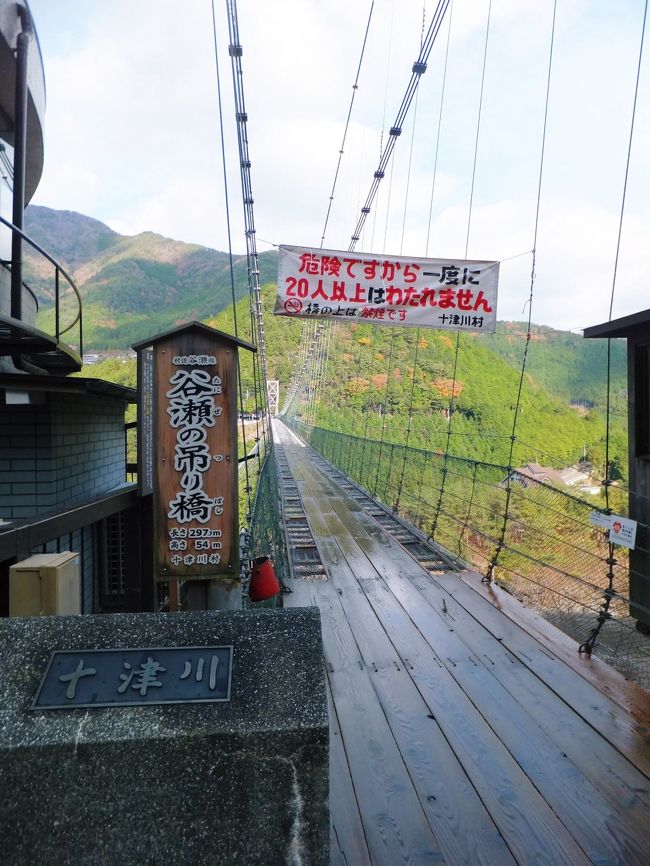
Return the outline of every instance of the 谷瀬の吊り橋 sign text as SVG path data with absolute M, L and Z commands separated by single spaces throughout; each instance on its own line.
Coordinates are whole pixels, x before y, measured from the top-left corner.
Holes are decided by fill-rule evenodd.
M 177 432 L 174 456 L 174 468 L 179 474 L 179 492 L 169 504 L 168 518 L 184 525 L 195 518 L 201 525 L 208 522 L 213 513 L 222 514 L 223 498 L 212 499 L 204 492 L 204 477 L 213 460 L 207 440 L 207 428 L 214 426 L 216 420 L 222 413 L 222 408 L 215 405 L 214 395 L 221 394 L 221 379 L 202 369 L 179 369 L 170 379 L 171 389 L 166 392 L 169 402 L 167 410 L 171 426 Z M 219 461 L 224 458 L 220 453 L 213 458 Z M 213 365 L 215 359 L 209 358 Z
M 324 318 L 357 323 L 410 326 L 447 330 L 493 332 L 496 326 L 496 310 L 499 262 L 388 256 L 287 246 L 281 245 L 279 251 L 278 294 L 274 313 L 285 316 L 320 319 Z
M 239 346 L 255 352 L 252 345 L 197 322 L 192 322 L 133 345 L 138 353 L 138 376 L 142 388 L 149 379 L 151 430 L 147 440 L 146 411 L 142 411 L 139 420 L 139 436 L 151 452 L 151 491 L 153 498 L 153 570 L 155 581 L 232 579 L 239 569 L 237 426 L 237 363 Z M 152 357 L 151 374 L 146 376 L 149 353 Z M 147 400 L 141 399 L 139 408 L 146 410 Z M 142 494 L 150 492 L 149 485 L 143 485 Z M 139 451 L 144 458 L 147 449 Z
M 221 561 L 221 529 L 216 526 L 224 510 L 224 497 L 206 491 L 205 476 L 215 463 L 221 463 L 225 456 L 221 453 L 213 453 L 214 443 L 209 435 L 222 414 L 224 408 L 215 402 L 222 393 L 222 380 L 216 373 L 216 357 L 208 355 L 173 356 L 172 364 L 177 368 L 168 381 L 169 387 L 165 393 L 168 403 L 166 409 L 170 426 L 175 433 L 173 468 L 176 474 L 177 484 L 174 497 L 168 500 L 168 540 L 169 563 L 172 567 L 217 566 Z
M 235 573 L 237 566 L 237 470 L 236 409 L 235 405 L 237 350 L 230 338 L 198 325 L 191 324 L 154 339 L 155 413 L 154 572 L 157 580 L 184 579 L 210 579 Z

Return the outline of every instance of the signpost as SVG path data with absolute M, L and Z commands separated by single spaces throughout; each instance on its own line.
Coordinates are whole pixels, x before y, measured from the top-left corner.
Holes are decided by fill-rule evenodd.
M 139 435 L 143 472 L 142 492 L 147 493 L 147 449 L 151 449 L 152 479 L 154 507 L 154 578 L 158 581 L 187 580 L 190 609 L 218 608 L 225 609 L 241 606 L 241 589 L 239 575 L 236 398 L 237 390 L 237 351 L 240 346 L 255 352 L 254 346 L 199 323 L 194 322 L 134 345 L 138 355 L 141 383 L 151 382 L 151 431 L 149 435 L 146 393 L 140 404 L 145 410 L 139 420 Z M 152 375 L 147 375 L 148 351 L 151 351 Z

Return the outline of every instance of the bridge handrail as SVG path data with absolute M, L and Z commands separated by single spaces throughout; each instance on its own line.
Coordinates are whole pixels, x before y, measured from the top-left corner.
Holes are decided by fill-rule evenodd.
M 650 607 L 637 589 L 648 582 L 648 576 L 640 572 L 625 547 L 617 546 L 612 554 L 605 529 L 592 523 L 591 513 L 608 513 L 601 500 L 581 498 L 541 480 L 525 477 L 514 480 L 511 467 L 458 457 L 399 444 L 369 439 L 310 425 L 291 417 L 282 419 L 368 496 L 384 503 L 387 510 L 414 525 L 427 543 L 439 545 L 462 566 L 478 571 L 569 635 L 582 649 L 593 635 L 599 656 L 645 687 L 650 687 L 650 641 L 634 622 L 642 611 L 650 617 Z M 638 521 L 636 549 L 647 553 L 650 526 Z M 625 489 L 617 487 L 617 513 L 626 514 Z M 503 513 L 509 514 L 507 528 L 502 532 Z
M 23 239 L 36 251 L 51 263 L 55 270 L 55 335 L 58 342 L 62 335 L 68 333 L 78 322 L 79 326 L 79 354 L 83 354 L 82 323 L 82 301 L 80 293 L 73 279 L 57 260 L 21 229 L 0 215 L 0 222 Z M 60 328 L 60 306 L 59 275 L 63 276 L 76 295 L 78 306 L 77 314 L 71 324 L 64 329 Z M 25 286 L 30 292 L 34 296 L 29 286 Z

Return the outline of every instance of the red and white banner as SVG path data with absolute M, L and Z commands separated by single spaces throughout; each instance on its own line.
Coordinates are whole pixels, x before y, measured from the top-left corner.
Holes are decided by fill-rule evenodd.
M 458 331 L 493 332 L 496 326 L 496 309 L 499 263 L 491 261 L 386 256 L 281 245 L 279 251 L 278 293 L 274 314 L 283 316 L 344 321 L 368 324 L 395 325 Z

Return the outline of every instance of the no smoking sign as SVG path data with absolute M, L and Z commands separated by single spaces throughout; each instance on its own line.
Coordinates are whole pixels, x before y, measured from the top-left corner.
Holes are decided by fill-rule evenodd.
M 290 314 L 300 314 L 302 310 L 303 306 L 302 302 L 299 299 L 291 298 L 285 301 L 284 306 L 285 311 Z

